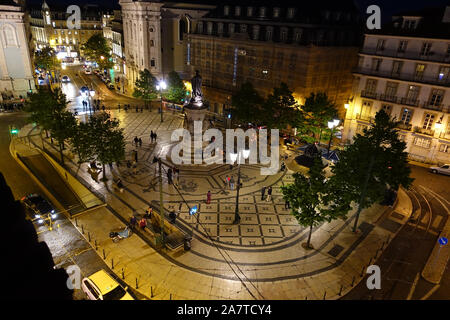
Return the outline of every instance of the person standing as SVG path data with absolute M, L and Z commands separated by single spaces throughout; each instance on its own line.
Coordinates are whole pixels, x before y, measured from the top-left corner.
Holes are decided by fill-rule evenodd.
M 157 138 L 157 134 L 155 130 L 154 135 L 154 139 L 156 143 Z
M 151 129 L 150 136 L 150 140 L 152 144 L 153 142 L 153 132 Z
M 130 219 L 130 225 L 133 230 L 136 226 L 137 224 L 137 218 L 133 215 Z
M 272 191 L 272 187 L 270 187 L 272 186 L 268 187 L 267 192 L 267 196 L 266 201 L 269 202 L 271 201 Z
M 142 231 L 143 230 L 144 230 L 147 225 L 147 222 L 145 218 L 144 217 L 140 220 L 139 225 Z
M 167 172 L 167 176 L 169 185 L 173 184 L 172 177 L 172 170 L 170 167 Z
M 264 199 L 266 188 L 264 185 L 261 191 L 261 199 L 263 202 Z
M 135 109 L 137 114 L 138 112 L 138 106 L 137 107 L 137 104 Z
M 234 180 L 234 176 L 231 176 L 229 183 L 230 185 L 230 190 L 234 190 L 234 186 L 235 182 Z
M 134 141 L 135 146 L 137 147 L 138 145 L 138 138 L 139 137 L 135 136 Z
M 139 147 L 142 147 L 142 143 L 143 143 L 141 138 L 138 139 Z
M 208 190 L 206 203 L 209 204 L 210 204 L 211 200 L 211 192 L 209 191 Z
M 119 102 L 118 107 L 118 112 L 120 113 L 121 106 Z
M 179 168 L 177 167 L 174 168 L 174 173 L 176 177 L 177 181 L 177 184 L 179 184 Z
M 138 160 L 138 154 L 137 150 L 134 150 L 134 160 L 137 164 Z
M 285 209 L 290 209 L 290 204 L 288 200 L 285 200 Z
M 147 219 L 151 219 L 153 211 L 152 207 L 149 206 L 146 210 L 146 212 L 144 216 Z

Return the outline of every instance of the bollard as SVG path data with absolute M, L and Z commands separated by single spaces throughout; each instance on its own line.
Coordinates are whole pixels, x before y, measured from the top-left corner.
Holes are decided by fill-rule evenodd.
M 338 294 L 340 296 L 341 296 L 343 288 L 343 285 L 341 284 L 340 290 Z
M 82 234 L 84 234 L 84 226 L 82 224 L 81 228 L 82 230 Z
M 305 300 L 308 300 L 307 296 L 305 296 Z
M 153 292 L 153 288 L 151 285 L 151 298 L 155 297 L 154 296 Z
M 111 264 L 113 270 L 114 268 L 114 262 L 112 257 L 111 259 Z
M 97 241 L 96 240 L 94 241 L 95 247 L 96 252 L 98 250 Z
M 324 293 L 323 300 L 325 300 L 326 296 L 326 290 Z
M 138 289 L 138 280 L 137 277 L 135 283 L 136 281 L 136 289 Z
M 363 266 L 361 272 L 360 276 L 362 277 L 364 273 L 365 266 Z
M 103 257 L 103 259 L 106 259 L 105 250 L 106 249 L 102 249 Z
M 172 294 L 170 294 L 170 300 L 172 300 Z
M 355 276 L 353 276 L 351 286 L 352 288 L 354 286 L 355 278 Z
M 77 228 L 78 226 L 78 222 L 76 217 L 75 219 L 75 224 Z
M 88 232 L 88 242 L 91 242 L 90 232 Z
M 122 278 L 124 281 L 125 277 L 124 272 L 123 267 L 121 272 L 122 274 Z

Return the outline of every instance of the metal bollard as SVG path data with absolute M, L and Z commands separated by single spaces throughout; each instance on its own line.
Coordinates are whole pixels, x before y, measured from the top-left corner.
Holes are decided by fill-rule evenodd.
M 353 276 L 351 286 L 352 288 L 354 286 L 355 278 L 355 276 Z
M 138 289 L 138 280 L 137 277 L 135 283 L 136 281 L 136 289 Z
M 84 234 L 84 226 L 83 225 L 81 226 L 82 234 Z
M 95 247 L 96 252 L 98 250 L 97 241 L 96 240 L 94 241 Z
M 326 298 L 326 290 L 324 293 L 323 300 L 327 299 Z
M 360 276 L 362 277 L 364 273 L 365 266 L 363 266 L 361 272 Z
M 151 298 L 155 297 L 154 296 L 153 292 L 153 288 L 151 285 Z
M 112 257 L 111 259 L 111 264 L 113 270 L 114 268 L 114 262 Z
M 340 296 L 341 296 L 343 288 L 343 285 L 341 285 L 340 290 L 338 294 Z
M 305 296 L 305 300 L 308 300 L 308 298 L 309 297 Z
M 90 232 L 88 232 L 88 242 L 91 242 L 91 239 Z
M 172 300 L 172 294 L 170 294 L 170 300 Z
M 125 277 L 124 272 L 123 267 L 121 272 L 122 274 L 122 278 L 124 281 Z
M 76 217 L 75 219 L 75 224 L 77 228 L 78 226 L 78 222 Z
M 106 249 L 102 249 L 103 257 L 103 259 L 106 259 L 105 250 Z

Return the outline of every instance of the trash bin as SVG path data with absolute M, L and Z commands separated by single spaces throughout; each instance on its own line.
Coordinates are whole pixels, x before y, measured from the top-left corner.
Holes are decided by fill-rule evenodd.
M 185 236 L 184 239 L 184 249 L 185 251 L 189 251 L 191 248 L 191 242 L 192 238 L 189 236 Z

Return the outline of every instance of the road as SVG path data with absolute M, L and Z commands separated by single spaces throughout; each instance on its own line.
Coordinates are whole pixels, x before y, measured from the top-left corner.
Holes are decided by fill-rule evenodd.
M 403 300 L 410 299 L 448 299 L 450 295 L 450 288 L 449 265 L 440 286 L 433 285 L 421 278 L 420 274 L 423 269 L 432 250 L 436 243 L 439 233 L 448 217 L 448 213 L 443 204 L 450 208 L 450 195 L 448 191 L 450 186 L 450 177 L 432 174 L 425 168 L 417 166 L 412 166 L 412 176 L 415 180 L 412 189 L 408 192 L 413 202 L 413 212 L 418 210 L 416 215 L 402 228 L 387 248 L 374 264 L 380 267 L 382 277 L 380 290 L 368 290 L 366 284 L 366 277 L 351 291 L 342 299 L 347 300 L 370 299 L 388 300 L 393 299 Z
M 46 242 L 52 254 L 56 266 L 66 268 L 71 265 L 77 265 L 81 271 L 82 277 L 87 276 L 101 269 L 105 269 L 113 275 L 114 274 L 85 239 L 66 217 L 60 214 L 52 231 L 46 226 L 35 224 L 38 235 L 40 241 Z M 8 129 L 9 125 L 14 125 L 19 128 L 26 124 L 26 114 L 22 112 L 13 112 L 9 113 L 0 113 L 0 151 L 2 155 L 0 158 L 0 170 L 3 174 L 14 195 L 15 199 L 20 199 L 24 194 L 33 193 L 45 194 L 29 175 L 22 168 L 11 155 L 9 151 L 9 147 L 10 139 Z M 80 290 L 74 290 L 74 299 L 79 300 L 86 299 L 85 294 Z M 131 290 L 135 297 L 140 299 L 144 297 L 133 290 Z

